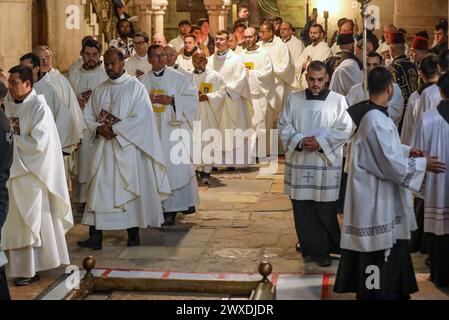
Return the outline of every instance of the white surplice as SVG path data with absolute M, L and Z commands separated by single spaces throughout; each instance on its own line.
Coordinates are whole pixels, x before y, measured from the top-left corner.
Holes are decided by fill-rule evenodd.
M 53 115 L 58 132 L 61 145 L 63 149 L 68 148 L 79 143 L 79 136 L 75 134 L 76 130 L 75 124 L 67 106 L 63 102 L 57 91 L 50 81 L 48 75 L 44 75 L 38 82 L 34 83 L 33 87 L 38 95 L 43 95 Z
M 440 89 L 437 84 L 433 84 L 422 92 L 421 97 L 418 104 L 416 108 L 415 119 L 415 121 L 418 121 L 423 113 L 424 113 L 435 108 L 439 105 L 443 98 L 442 98 Z
M 51 83 L 56 89 L 63 102 L 69 110 L 75 125 L 74 128 L 73 136 L 77 138 L 77 143 L 79 143 L 81 139 L 83 131 L 87 128 L 84 120 L 82 110 L 80 109 L 78 101 L 68 79 L 63 76 L 58 70 L 52 68 L 47 74 L 49 78 Z M 65 150 L 68 151 L 74 151 L 72 150 Z
M 424 201 L 424 232 L 428 232 L 440 236 L 449 234 L 449 170 L 444 173 L 438 174 L 427 172 L 425 182 L 423 195 Z M 438 156 L 439 160 L 447 164 L 449 163 L 449 150 L 448 146 L 449 136 L 449 124 L 447 120 L 442 117 L 438 109 L 433 109 L 423 113 L 417 125 L 415 139 L 414 143 L 416 148 L 422 149 L 426 155 Z M 449 108 L 447 101 L 444 101 L 444 107 Z
M 284 42 L 287 46 L 291 55 L 295 68 L 295 72 L 298 80 L 300 75 L 302 67 L 300 60 L 301 55 L 305 48 L 303 41 L 297 38 L 296 36 L 292 35 L 291 38 Z
M 421 94 L 416 90 L 410 97 L 408 101 L 406 111 L 405 109 L 403 124 L 401 134 L 401 142 L 406 145 L 411 145 L 416 129 L 417 115 L 418 104 L 419 104 L 421 98 Z
M 353 131 L 353 123 L 346 110 L 347 104 L 344 97 L 331 91 L 324 100 L 308 100 L 305 91 L 298 91 L 290 95 L 279 121 L 280 136 L 286 152 L 285 183 L 284 191 L 293 200 L 310 200 L 318 202 L 332 202 L 338 199 L 340 186 L 343 152 L 343 145 L 350 137 Z M 310 152 L 303 150 L 297 151 L 298 144 L 305 138 L 314 136 L 318 142 L 322 152 Z
M 219 73 L 226 85 L 226 90 L 227 94 L 220 123 L 220 131 L 223 139 L 221 148 L 223 152 L 223 164 L 231 166 L 246 166 L 249 161 L 247 152 L 248 150 L 248 137 L 244 132 L 251 127 L 250 121 L 252 112 L 250 100 L 251 96 L 246 74 L 243 58 L 230 50 L 220 56 L 217 52 L 208 58 L 208 67 L 213 70 Z M 229 133 L 234 133 L 235 139 L 231 139 Z M 225 134 L 228 129 L 228 135 Z
M 269 55 L 264 48 L 260 47 L 253 51 L 245 50 L 241 55 L 245 64 L 251 66 L 247 70 L 247 76 L 251 94 L 251 101 L 253 113 L 252 122 L 252 127 L 255 131 L 250 140 L 251 155 L 254 157 L 259 156 L 264 157 L 270 154 L 270 131 L 273 127 L 273 123 L 276 113 L 275 107 L 277 106 L 276 83 L 274 69 Z M 265 139 L 265 143 L 261 150 L 257 149 L 258 139 Z
M 7 274 L 11 277 L 33 277 L 36 272 L 55 268 L 61 265 L 70 263 L 65 234 L 73 225 L 73 220 L 68 189 L 65 178 L 64 163 L 57 130 L 51 111 L 42 96 L 38 96 L 34 89 L 21 104 L 10 102 L 5 103 L 5 110 L 8 117 L 18 118 L 20 126 L 20 135 L 14 135 L 14 153 L 10 176 L 8 183 L 9 195 L 9 212 L 2 231 L 1 246 L 6 251 L 9 262 Z
M 92 150 L 92 145 L 93 141 L 88 129 L 85 129 L 83 133 L 80 146 L 73 154 L 73 165 L 70 169 L 72 175 L 72 200 L 76 203 L 85 203 L 87 200 L 87 191 L 88 171 Z M 95 69 L 87 70 L 81 66 L 78 70 L 73 70 L 70 74 L 69 80 L 74 91 L 77 97 L 79 97 L 84 93 L 91 91 L 103 82 L 109 79 L 102 64 Z
M 397 128 L 393 121 L 380 110 L 372 109 L 364 115 L 353 138 L 351 155 L 349 159 L 349 166 L 341 243 L 341 248 L 361 252 L 371 252 L 392 249 L 398 239 L 403 240 L 410 239 L 410 231 L 415 230 L 416 226 L 411 190 L 416 192 L 420 190 L 426 169 L 426 158 L 409 158 L 410 147 L 401 144 Z
M 346 59 L 340 63 L 333 73 L 329 88 L 329 89 L 342 95 L 346 96 L 354 85 L 363 84 L 364 74 L 359 65 L 354 59 Z
M 277 96 L 275 110 L 278 116 L 282 110 L 286 99 L 297 85 L 295 66 L 293 59 L 288 46 L 278 37 L 274 36 L 272 42 L 259 42 L 258 45 L 265 49 L 269 54 L 272 64 L 275 77 L 275 92 Z
M 88 197 L 82 223 L 94 226 L 99 230 L 117 230 L 137 227 L 144 228 L 148 226 L 160 227 L 164 220 L 162 210 L 161 201 L 167 197 L 170 192 L 170 187 L 167 175 L 167 167 L 157 129 L 156 117 L 153 112 L 148 94 L 145 88 L 136 78 L 125 73 L 116 80 L 109 79 L 94 89 L 91 97 L 83 112 L 90 132 L 93 138 L 92 152 L 88 178 Z M 102 109 L 117 117 L 121 121 L 112 126 L 113 132 L 118 135 L 110 141 L 96 134 Z
M 327 58 L 331 56 L 331 51 L 326 41 L 322 41 L 316 45 L 312 44 L 306 47 L 302 53 L 298 62 L 302 68 L 303 64 L 307 61 L 312 61 L 316 60 L 324 62 Z M 299 88 L 302 89 L 306 89 L 308 85 L 307 86 L 306 76 L 307 70 L 302 70 L 300 79 Z
M 178 55 L 176 62 L 178 64 L 179 68 L 184 70 L 188 72 L 192 72 L 194 69 L 192 61 L 192 56 L 189 57 L 184 55 L 182 52 L 180 55 Z
M 181 212 L 199 204 L 199 196 L 195 170 L 190 152 L 192 144 L 192 130 L 193 122 L 196 117 L 198 109 L 198 94 L 186 77 L 180 73 L 171 68 L 166 68 L 161 72 L 162 76 L 156 76 L 152 71 L 139 79 L 145 87 L 148 95 L 154 90 L 163 90 L 163 94 L 174 97 L 175 102 L 175 106 L 170 105 L 164 106 L 152 105 L 155 109 L 156 113 L 158 128 L 162 146 L 162 150 L 167 163 L 167 171 L 171 189 L 171 194 L 169 198 L 163 201 L 163 208 L 164 212 Z M 181 129 L 187 136 L 181 134 Z
M 126 71 L 129 75 L 138 77 L 142 75 L 147 73 L 152 70 L 152 66 L 151 65 L 148 61 L 148 57 L 146 54 L 144 57 L 140 57 L 136 52 L 135 54 L 129 57 L 125 62 L 125 69 Z
M 393 96 L 388 103 L 388 107 L 387 111 L 394 123 L 398 126 L 402 118 L 403 111 L 404 107 L 404 99 L 402 95 L 402 91 L 398 85 L 399 84 L 393 83 Z M 352 87 L 346 96 L 346 99 L 348 103 L 348 106 L 352 106 L 361 102 L 365 101 L 364 93 L 363 82 Z

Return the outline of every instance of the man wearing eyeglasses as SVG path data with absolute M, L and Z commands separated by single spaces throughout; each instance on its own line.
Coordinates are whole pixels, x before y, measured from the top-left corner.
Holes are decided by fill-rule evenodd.
M 148 61 L 147 51 L 149 46 L 149 36 L 143 32 L 139 32 L 134 35 L 133 40 L 135 52 L 132 56 L 127 59 L 125 63 L 125 68 L 128 74 L 132 76 L 139 77 L 147 73 L 151 70 L 151 66 Z
M 191 162 L 189 154 L 192 143 L 191 138 L 191 129 L 197 114 L 199 100 L 197 90 L 193 88 L 191 84 L 184 75 L 171 68 L 167 68 L 167 58 L 163 47 L 159 45 L 151 45 L 148 50 L 148 56 L 149 62 L 152 66 L 152 71 L 139 79 L 144 85 L 150 96 L 152 106 L 157 118 L 157 125 L 162 145 L 162 151 L 167 163 L 167 173 L 171 191 L 170 196 L 162 202 L 165 224 L 172 226 L 175 222 L 175 218 L 178 213 L 189 214 L 195 213 L 199 202 L 198 188 L 194 166 Z

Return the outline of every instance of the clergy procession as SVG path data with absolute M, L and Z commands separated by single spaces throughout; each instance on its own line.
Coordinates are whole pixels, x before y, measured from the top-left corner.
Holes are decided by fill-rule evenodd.
M 52 47 L 40 45 L 23 54 L 12 69 L 0 71 L 0 166 L 0 299 L 10 300 L 8 280 L 16 286 L 26 286 L 40 280 L 40 272 L 71 264 L 66 235 L 74 225 L 74 216 L 79 215 L 88 232 L 76 242 L 87 254 L 103 249 L 103 237 L 112 230 L 127 230 L 127 247 L 140 246 L 142 230 L 149 228 L 172 228 L 182 215 L 199 214 L 200 195 L 198 187 L 212 185 L 214 173 L 242 171 L 274 161 L 285 161 L 284 191 L 291 201 L 297 242 L 292 244 L 301 255 L 323 268 L 332 266 L 332 257 L 338 257 L 339 263 L 333 290 L 337 293 L 353 292 L 361 300 L 408 300 L 418 289 L 411 253 L 425 253 L 431 281 L 438 287 L 449 287 L 449 74 L 448 23 L 443 19 L 435 23 L 435 38 L 425 31 L 417 33 L 411 43 L 399 26 L 386 25 L 380 41 L 370 29 L 364 35 L 352 19 L 340 18 L 336 35 L 328 42 L 325 28 L 317 22 L 317 11 L 313 12 L 301 32 L 280 17 L 264 20 L 259 26 L 249 25 L 249 7 L 240 6 L 234 28 L 210 34 L 208 17 L 201 18 L 196 25 L 185 19 L 179 22 L 179 34 L 174 40 L 157 33 L 150 38 L 146 30 L 135 30 L 133 22 L 125 18 L 116 23 L 118 36 L 105 49 L 93 36 L 86 36 L 81 43 L 79 59 L 63 74 L 54 67 Z M 373 291 L 366 286 L 369 266 L 377 266 L 380 272 L 380 286 Z

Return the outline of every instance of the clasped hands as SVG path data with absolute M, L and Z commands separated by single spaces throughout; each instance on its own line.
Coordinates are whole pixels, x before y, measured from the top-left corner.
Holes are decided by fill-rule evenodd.
M 97 132 L 97 133 L 103 137 L 107 140 L 110 140 L 116 137 L 118 135 L 114 133 L 112 129 L 112 126 L 106 125 L 105 125 L 98 127 Z
M 299 142 L 299 147 L 309 152 L 315 152 L 320 150 L 321 148 L 320 144 L 318 142 L 315 137 L 307 137 L 303 139 L 302 139 L 300 143 Z

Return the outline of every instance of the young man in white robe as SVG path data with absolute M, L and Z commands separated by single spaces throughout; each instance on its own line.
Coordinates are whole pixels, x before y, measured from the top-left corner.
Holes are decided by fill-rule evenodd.
M 388 107 L 387 111 L 390 117 L 397 126 L 398 126 L 402 118 L 404 106 L 404 100 L 402 96 L 402 92 L 398 84 L 394 82 L 393 87 L 393 95 L 391 99 L 388 103 Z M 346 99 L 348 103 L 348 106 L 352 106 L 366 100 L 364 93 L 364 80 L 360 83 L 355 85 L 351 88 L 346 96 Z M 373 52 L 368 54 L 367 59 L 367 68 L 368 72 L 375 68 L 383 65 L 383 59 L 381 55 L 377 52 Z
M 447 171 L 443 174 L 427 173 L 423 192 L 424 202 L 424 230 L 426 237 L 427 250 L 429 254 L 430 262 L 430 279 L 438 287 L 449 287 L 449 172 Z M 449 74 L 445 74 L 438 80 L 438 85 L 442 93 L 443 99 L 437 107 L 424 113 L 421 118 L 417 126 L 414 142 L 415 146 L 421 149 L 424 153 L 438 158 L 447 165 L 449 162 L 449 150 L 448 146 L 449 136 Z
M 198 46 L 197 45 L 197 39 L 195 35 L 193 34 L 188 34 L 184 36 L 184 47 L 181 51 L 177 58 L 176 63 L 179 67 L 179 68 L 184 70 L 187 72 L 192 72 L 194 68 L 192 62 L 192 57 L 193 53 L 199 50 Z
M 306 72 L 308 64 L 312 61 L 316 60 L 324 62 L 327 58 L 331 56 L 331 51 L 327 43 L 324 39 L 324 28 L 319 24 L 313 24 L 310 29 L 309 34 L 310 39 L 313 43 L 306 47 L 302 53 L 298 62 L 301 67 L 299 88 L 303 90 L 307 88 L 308 86 L 306 78 Z
M 288 48 L 294 63 L 296 76 L 298 81 L 300 73 L 302 67 L 300 61 L 300 57 L 305 47 L 303 41 L 297 38 L 294 34 L 294 30 L 293 25 L 289 22 L 284 21 L 280 27 L 280 33 L 282 41 L 286 44 Z
M 73 134 L 76 130 L 73 118 L 54 87 L 51 83 L 48 75 L 43 76 L 40 69 L 41 63 L 39 57 L 32 53 L 28 53 L 21 57 L 20 60 L 20 64 L 32 68 L 33 74 L 33 88 L 38 95 L 43 95 L 52 113 L 57 128 L 62 150 L 70 149 L 72 147 L 77 147 L 79 142 L 75 138 L 77 134 Z
M 254 131 L 250 141 L 250 146 L 251 154 L 254 159 L 258 158 L 263 159 L 270 154 L 270 132 L 276 117 L 276 106 L 278 102 L 276 92 L 274 67 L 267 51 L 262 47 L 257 44 L 257 32 L 255 28 L 249 27 L 244 31 L 245 37 L 246 49 L 240 54 L 243 58 L 251 93 L 251 101 L 253 114 L 252 121 L 252 127 Z
M 155 114 L 164 157 L 167 162 L 167 173 L 171 189 L 171 194 L 162 204 L 165 220 L 168 225 L 174 224 L 177 213 L 190 214 L 195 213 L 199 202 L 198 187 L 195 172 L 195 168 L 192 162 L 192 156 L 190 152 L 193 141 L 192 136 L 193 121 L 196 116 L 198 108 L 198 96 L 197 92 L 185 76 L 171 68 L 166 67 L 166 55 L 163 47 L 158 45 L 151 45 L 148 51 L 149 62 L 152 66 L 152 71 L 139 79 L 143 84 L 151 100 Z
M 370 99 L 347 109 L 358 129 L 352 143 L 341 243 L 342 252 L 334 289 L 338 293 L 355 292 L 357 299 L 405 299 L 418 290 L 409 249 L 410 231 L 416 228 L 411 194 L 411 190 L 416 192 L 421 189 L 426 170 L 437 172 L 444 170 L 444 164 L 432 157 L 425 158 L 422 151 L 401 144 L 396 125 L 388 116 L 386 109 L 393 92 L 393 76 L 385 67 L 379 67 L 371 70 L 368 79 Z M 376 287 L 371 289 L 367 284 L 372 276 L 372 270 L 377 270 Z
M 129 75 L 134 76 L 138 78 L 143 75 L 147 73 L 151 70 L 151 66 L 148 61 L 147 51 L 150 44 L 149 41 L 149 36 L 143 32 L 139 32 L 133 35 L 133 44 L 135 53 L 131 56 L 125 61 L 125 70 Z
M 100 59 L 102 54 L 100 43 L 95 40 L 89 40 L 84 43 L 81 53 L 84 63 L 78 70 L 73 70 L 69 78 L 71 85 L 78 99 L 78 103 L 83 111 L 95 88 L 108 79 L 103 63 Z M 73 154 L 73 167 L 71 168 L 72 188 L 72 202 L 78 203 L 78 213 L 83 213 L 87 197 L 87 188 L 88 174 L 93 142 L 92 137 L 88 129 L 84 130 L 80 146 Z
M 73 140 L 80 142 L 82 136 L 82 132 L 87 128 L 83 118 L 83 112 L 79 106 L 78 101 L 69 81 L 57 69 L 53 68 L 52 51 L 48 46 L 38 46 L 32 50 L 41 60 L 41 72 L 49 77 L 51 83 L 56 89 L 63 102 L 69 110 L 75 125 L 75 130 L 73 133 Z M 77 147 L 71 147 L 64 150 L 68 154 L 72 153 Z
M 214 70 L 220 74 L 226 85 L 226 92 L 227 94 L 220 124 L 220 130 L 222 137 L 222 165 L 230 169 L 238 167 L 247 167 L 251 160 L 248 148 L 248 142 L 251 136 L 251 132 L 248 133 L 247 129 L 251 128 L 251 93 L 246 75 L 246 71 L 242 57 L 234 53 L 229 47 L 229 33 L 222 30 L 217 33 L 215 38 L 216 50 L 214 54 L 208 58 L 208 65 L 210 69 Z
M 284 104 L 284 102 L 292 91 L 295 86 L 297 86 L 296 75 L 294 62 L 287 45 L 278 37 L 274 33 L 274 27 L 272 23 L 266 20 L 260 27 L 261 41 L 257 44 L 267 51 L 271 60 L 275 77 L 275 84 L 276 104 L 275 106 L 276 114 L 273 120 L 275 125 L 277 124 L 278 117 L 282 111 Z
M 210 185 L 210 174 L 215 164 L 214 159 L 219 149 L 219 145 L 217 145 L 212 136 L 213 132 L 219 132 L 219 123 L 222 116 L 226 93 L 225 84 L 222 78 L 217 72 L 206 67 L 208 62 L 206 54 L 202 51 L 198 51 L 193 54 L 192 59 L 194 70 L 190 75 L 193 86 L 197 90 L 199 98 L 199 105 L 197 114 L 195 118 L 193 131 L 194 133 L 193 158 L 201 183 Z M 201 155 L 200 159 L 194 156 Z
M 190 33 L 191 31 L 191 25 L 190 21 L 186 20 L 181 20 L 178 24 L 179 31 L 179 35 L 175 38 L 170 41 L 168 45 L 172 47 L 177 51 L 175 52 L 180 52 L 184 46 L 184 37 L 185 35 Z
M 87 201 L 82 223 L 89 226 L 89 239 L 76 243 L 79 247 L 97 250 L 102 249 L 103 230 L 127 230 L 128 234 L 127 247 L 140 246 L 139 228 L 155 227 L 159 228 L 164 221 L 161 202 L 171 192 L 167 176 L 167 167 L 157 129 L 156 118 L 151 107 L 151 102 L 145 88 L 135 77 L 128 75 L 124 69 L 125 56 L 119 49 L 113 48 L 106 51 L 104 55 L 104 66 L 109 79 L 95 88 L 84 110 L 84 116 L 93 140 L 87 185 L 88 189 Z
M 14 278 L 14 283 L 18 286 L 28 285 L 40 279 L 39 272 L 70 264 L 69 257 L 65 235 L 73 225 L 73 220 L 69 195 L 65 175 L 63 158 L 57 129 L 51 112 L 43 97 L 36 94 L 32 87 L 33 77 L 31 68 L 24 66 L 17 66 L 9 70 L 9 93 L 13 101 L 5 103 L 5 112 L 10 121 L 14 142 L 14 155 L 8 183 L 9 199 L 9 212 L 2 231 L 1 246 L 6 253 L 8 259 L 7 272 L 8 276 Z
M 330 84 L 329 89 L 344 96 L 347 95 L 352 87 L 363 82 L 364 74 L 362 70 L 364 65 L 354 53 L 355 48 L 354 33 L 347 33 L 345 34 L 341 33 L 338 37 L 337 43 L 340 47 L 341 51 L 341 56 L 337 68 L 334 70 Z
M 337 218 L 337 201 L 339 194 L 342 167 L 343 145 L 350 137 L 353 131 L 353 124 L 346 110 L 347 104 L 344 97 L 325 88 L 329 79 L 325 64 L 320 61 L 314 61 L 309 64 L 307 72 L 308 89 L 292 93 L 287 102 L 279 122 L 280 136 L 286 150 L 285 191 L 292 201 L 296 231 L 301 248 L 303 257 L 312 257 L 321 267 L 326 267 L 332 264 L 329 253 L 339 253 L 340 230 Z

